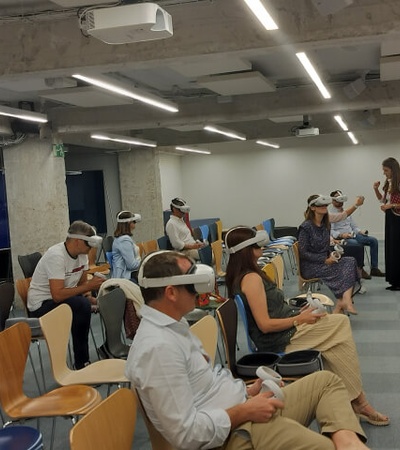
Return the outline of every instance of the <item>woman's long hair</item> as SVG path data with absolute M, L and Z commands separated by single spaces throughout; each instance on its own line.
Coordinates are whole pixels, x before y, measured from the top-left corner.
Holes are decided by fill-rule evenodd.
M 308 204 L 309 205 L 311 201 L 319 197 L 319 195 L 318 194 L 314 194 L 310 196 L 309 196 L 307 200 L 307 208 L 304 214 L 306 220 L 309 220 L 315 223 L 315 213 Z M 322 223 L 329 231 L 331 227 L 330 228 L 329 213 L 325 214 L 322 220 Z
M 116 228 L 114 232 L 114 237 L 117 237 L 116 238 L 121 236 L 126 235 L 132 236 L 131 229 L 130 224 L 131 226 L 131 222 L 118 222 Z M 125 219 L 132 218 L 134 214 L 132 212 L 128 211 L 120 211 L 117 215 L 117 219 Z
M 229 259 L 226 270 L 225 282 L 228 290 L 228 297 L 231 298 L 240 291 L 240 284 L 242 279 L 245 274 L 253 272 L 257 273 L 264 279 L 269 279 L 260 268 L 255 260 L 253 250 L 253 244 L 235 253 L 229 255 Z M 229 229 L 226 234 L 225 243 L 227 248 L 231 248 L 246 240 L 253 238 L 256 234 L 256 230 L 245 226 L 240 226 Z
M 399 163 L 395 158 L 391 157 L 389 157 L 382 162 L 382 166 L 390 169 L 392 174 L 391 179 L 391 189 L 390 193 L 400 193 L 400 185 L 399 187 L 400 179 L 400 167 Z M 389 181 L 387 178 L 384 184 L 383 189 L 385 193 L 388 192 L 389 188 Z

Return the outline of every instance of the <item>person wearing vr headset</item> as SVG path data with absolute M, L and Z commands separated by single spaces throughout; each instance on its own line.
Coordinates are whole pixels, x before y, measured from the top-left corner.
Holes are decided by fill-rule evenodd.
M 184 315 L 194 308 L 197 294 L 213 291 L 215 276 L 211 267 L 198 264 L 184 254 L 173 251 L 161 251 L 148 255 L 142 262 L 138 277 L 145 303 L 141 310 L 142 318 L 127 360 L 126 375 L 135 387 L 150 420 L 156 428 L 174 448 L 191 450 L 208 449 L 243 450 L 272 448 L 276 450 L 298 449 L 317 450 L 366 450 L 365 435 L 349 403 L 347 393 L 340 378 L 327 371 L 321 371 L 305 377 L 283 388 L 285 402 L 272 397 L 272 392 L 261 393 L 261 379 L 247 387 L 241 379 L 234 379 L 230 371 L 218 365 L 213 367 L 199 340 L 191 333 Z M 322 435 L 306 428 L 315 417 L 320 422 Z
M 394 157 L 389 157 L 382 162 L 382 167 L 383 173 L 386 178 L 381 190 L 379 181 L 374 182 L 373 187 L 376 197 L 381 203 L 380 207 L 381 211 L 385 213 L 385 258 L 386 280 L 389 284 L 387 290 L 400 291 L 400 266 L 399 262 L 400 246 L 400 166 L 398 161 Z
M 344 254 L 355 256 L 354 254 L 348 253 L 352 248 L 356 247 L 360 249 L 362 256 L 362 261 L 358 264 L 362 271 L 361 276 L 365 279 L 371 279 L 372 276 L 381 277 L 385 276 L 378 267 L 378 242 L 376 238 L 368 235 L 368 232 L 360 229 L 356 224 L 354 220 L 350 215 L 346 219 L 331 224 L 331 236 L 336 240 L 344 240 L 345 245 L 344 250 Z M 343 205 L 347 200 L 347 196 L 343 194 L 339 189 L 330 193 L 333 207 L 329 210 L 333 214 L 344 212 Z M 371 272 L 369 275 L 364 269 L 364 246 L 370 246 L 371 262 Z
M 141 214 L 135 214 L 129 211 L 120 211 L 117 215 L 117 226 L 114 233 L 115 238 L 112 245 L 113 261 L 113 278 L 124 278 L 137 282 L 137 272 L 139 268 L 141 260 L 139 248 L 132 239 L 132 233 L 135 228 L 137 222 L 141 221 Z
M 30 317 L 40 317 L 52 310 L 62 303 L 66 303 L 71 307 L 73 316 L 71 329 L 75 364 L 75 369 L 80 369 L 90 363 L 89 356 L 88 338 L 91 316 L 91 306 L 97 303 L 96 299 L 91 295 L 91 291 L 97 291 L 103 282 L 103 278 L 94 276 L 89 281 L 85 272 L 88 268 L 88 254 L 91 248 L 97 248 L 101 246 L 102 238 L 96 235 L 95 229 L 84 221 L 75 221 L 69 227 L 66 240 L 49 248 L 41 258 L 34 271 L 28 292 L 28 311 Z
M 320 313 L 316 314 L 314 308 L 306 307 L 296 311 L 284 301 L 284 295 L 260 268 L 257 263 L 263 252 L 263 247 L 268 241 L 268 235 L 265 230 L 257 231 L 247 226 L 240 226 L 229 229 L 225 237 L 225 243 L 229 256 L 225 279 L 228 290 L 228 296 L 232 298 L 239 293 L 245 306 L 250 336 L 260 352 L 280 353 L 313 348 L 321 352 L 325 368 L 340 376 L 347 389 L 354 411 L 373 425 L 389 425 L 389 418 L 379 413 L 369 404 L 363 391 L 357 352 L 353 337 L 349 319 L 346 315 Z
M 298 233 L 298 238 L 301 273 L 306 278 L 320 278 L 334 294 L 337 300 L 334 313 L 341 313 L 346 312 L 350 314 L 357 314 L 352 301 L 353 290 L 360 281 L 360 274 L 358 269 L 356 260 L 352 257 L 342 257 L 339 259 L 335 258 L 330 251 L 330 231 L 332 216 L 328 212 L 328 205 L 332 202 L 331 197 L 316 194 L 310 196 L 307 201 L 307 209 L 305 213 L 305 221 L 300 225 Z M 341 214 L 335 214 L 336 218 L 345 216 L 346 212 Z
M 181 251 L 196 260 L 199 260 L 199 256 L 198 249 L 204 246 L 204 243 L 196 241 L 193 237 L 190 229 L 184 221 L 185 214 L 190 211 L 190 207 L 186 202 L 186 201 L 180 198 L 174 198 L 171 202 L 170 206 L 171 212 L 171 216 L 166 225 L 166 233 L 174 250 Z

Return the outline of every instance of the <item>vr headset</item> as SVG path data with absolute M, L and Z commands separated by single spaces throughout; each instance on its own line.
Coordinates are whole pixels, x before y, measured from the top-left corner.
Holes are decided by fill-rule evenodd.
M 166 277 L 152 278 L 143 277 L 143 269 L 146 263 L 154 256 L 165 251 L 153 252 L 143 260 L 138 273 L 138 283 L 143 288 L 165 287 L 170 285 L 174 286 L 187 285 L 193 285 L 198 294 L 213 292 L 215 285 L 215 274 L 213 268 L 204 264 L 197 264 L 192 260 L 192 266 L 188 273 L 180 275 Z
M 190 210 L 190 206 L 186 204 L 186 201 L 180 198 L 176 198 L 171 201 L 171 205 L 176 208 L 180 210 L 183 213 L 188 213 Z M 177 202 L 183 203 L 183 205 L 178 204 Z
M 326 206 L 332 203 L 332 198 L 329 196 L 319 195 L 318 197 L 310 201 L 308 205 L 309 207 L 314 206 Z
M 229 248 L 227 244 L 227 238 L 230 232 L 234 230 L 242 228 L 244 229 L 248 229 L 248 227 L 236 227 L 228 231 L 225 237 L 225 245 L 231 255 L 249 246 L 256 244 L 261 248 L 267 245 L 270 241 L 267 231 L 261 230 L 255 231 L 255 236 L 240 243 L 234 246 Z
M 343 203 L 347 201 L 348 199 L 347 195 L 343 194 L 343 192 L 339 190 L 335 190 L 337 191 L 334 191 L 334 195 L 332 195 L 332 200 L 333 200 L 339 203 Z M 337 196 L 335 196 L 335 194 L 340 194 Z
M 133 216 L 128 218 L 121 219 L 120 216 L 121 214 L 126 213 L 131 213 L 128 211 L 121 211 L 117 216 L 117 223 L 121 223 L 136 222 L 140 222 L 141 220 L 141 215 L 139 214 L 133 214 Z
M 73 234 L 67 233 L 67 237 L 70 238 L 81 239 L 87 242 L 89 246 L 93 248 L 97 248 L 101 246 L 102 242 L 102 237 L 97 235 L 89 236 L 77 234 Z

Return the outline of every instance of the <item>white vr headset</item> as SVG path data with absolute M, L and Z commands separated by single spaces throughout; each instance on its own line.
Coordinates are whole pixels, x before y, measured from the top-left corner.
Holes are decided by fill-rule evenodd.
M 187 213 L 190 212 L 190 206 L 186 204 L 185 200 L 184 200 L 180 198 L 176 198 L 171 201 L 172 206 L 178 209 L 183 213 Z M 178 205 L 180 204 L 176 203 L 178 201 L 184 204 L 182 205 Z
M 87 242 L 90 247 L 92 247 L 97 248 L 101 246 L 102 242 L 102 237 L 97 235 L 89 236 L 78 234 L 73 234 L 67 233 L 67 238 L 81 239 Z
M 215 287 L 215 274 L 213 268 L 204 264 L 197 264 L 193 263 L 192 267 L 187 274 L 177 275 L 165 277 L 153 278 L 148 278 L 143 276 L 143 268 L 146 262 L 152 257 L 157 254 L 164 252 L 165 251 L 153 253 L 143 260 L 138 273 L 138 282 L 141 287 L 146 289 L 147 288 L 163 287 L 170 286 L 189 285 L 193 284 L 197 293 L 206 293 L 213 292 Z
M 231 255 L 249 246 L 256 244 L 261 248 L 267 245 L 270 241 L 268 233 L 264 230 L 257 230 L 255 236 L 240 243 L 234 246 L 229 248 L 227 244 L 227 238 L 230 232 L 237 229 L 243 227 L 237 227 L 229 230 L 225 237 L 225 245 Z M 242 228 L 247 228 L 246 226 Z
M 310 201 L 308 205 L 309 207 L 314 206 L 326 206 L 332 203 L 332 199 L 330 196 L 326 196 L 320 195 L 318 197 Z
M 332 199 L 339 203 L 343 203 L 347 201 L 348 199 L 347 195 L 343 194 L 342 191 L 338 190 L 336 190 L 336 193 L 340 194 L 337 196 L 333 196 Z
M 140 214 L 133 214 L 133 216 L 128 218 L 121 219 L 119 216 L 123 213 L 129 213 L 129 211 L 122 211 L 118 214 L 117 219 L 117 223 L 121 223 L 136 222 L 140 222 L 142 219 Z

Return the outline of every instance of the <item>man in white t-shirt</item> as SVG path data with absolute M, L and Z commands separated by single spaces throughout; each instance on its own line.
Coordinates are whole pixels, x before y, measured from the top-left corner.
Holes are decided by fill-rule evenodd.
M 69 227 L 66 240 L 49 248 L 42 257 L 37 265 L 33 275 L 28 293 L 28 309 L 30 317 L 40 317 L 55 308 L 62 303 L 66 303 L 71 307 L 73 316 L 71 329 L 75 363 L 75 368 L 79 369 L 90 363 L 89 356 L 88 342 L 91 314 L 91 304 L 96 304 L 96 299 L 91 296 L 91 291 L 98 290 L 104 279 L 96 276 L 89 280 L 87 279 L 86 270 L 88 270 L 88 254 L 91 248 L 101 246 L 102 238 L 96 235 L 95 229 L 90 225 L 82 221 L 75 221 Z
M 170 208 L 171 210 L 171 216 L 166 225 L 166 233 L 169 239 L 173 249 L 184 253 L 194 259 L 199 260 L 199 256 L 198 249 L 204 246 L 204 244 L 195 240 L 192 235 L 191 231 L 184 220 L 184 215 L 190 211 L 190 207 L 186 202 L 186 201 L 180 198 L 174 198 L 171 202 Z

